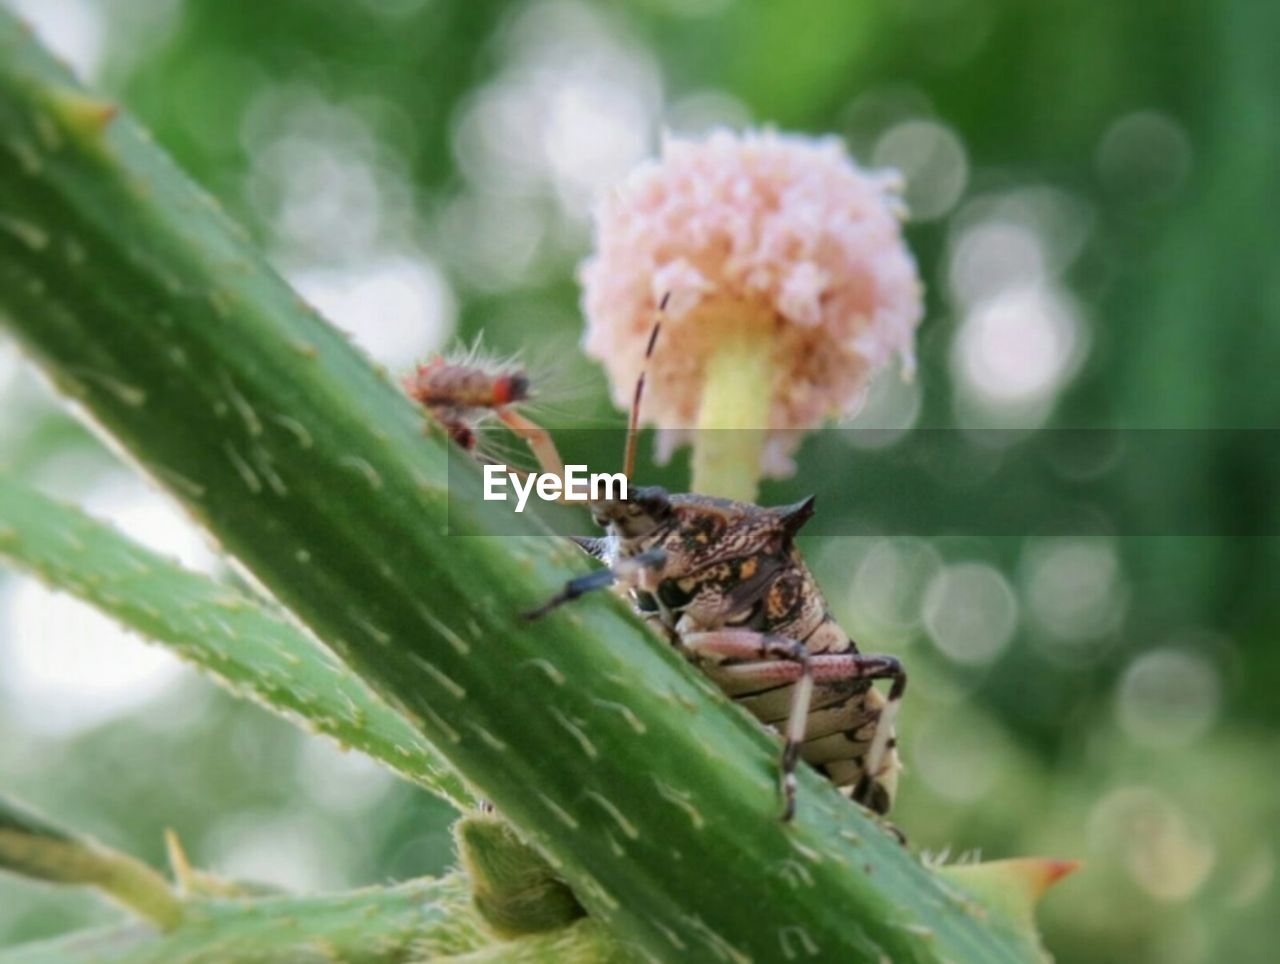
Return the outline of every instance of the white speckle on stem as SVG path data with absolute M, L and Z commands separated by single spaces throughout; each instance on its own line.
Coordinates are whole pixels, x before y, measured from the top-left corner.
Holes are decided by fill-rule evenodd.
M 617 911 L 620 907 L 619 902 L 609 894 L 592 878 L 586 878 L 576 885 L 578 890 L 582 892 L 583 897 L 589 902 L 602 905 L 609 911 Z
M 207 491 L 204 486 L 174 470 L 165 466 L 153 465 L 150 470 L 166 485 L 179 490 L 194 499 L 202 499 Z
M 433 664 L 418 654 L 410 652 L 410 658 L 453 696 L 459 700 L 464 700 L 466 696 L 466 689 Z
M 392 635 L 379 627 L 357 610 L 351 609 L 349 613 L 350 618 L 370 637 L 376 642 L 384 647 L 390 645 L 393 639 Z
M 266 480 L 268 485 L 276 495 L 283 498 L 288 494 L 288 489 L 282 478 L 274 469 L 269 451 L 260 446 L 256 446 L 252 451 L 253 460 L 258 470 Z
M 594 801 L 604 809 L 617 824 L 626 837 L 632 840 L 637 840 L 640 836 L 638 828 L 628 820 L 618 807 L 607 798 L 595 791 L 587 791 L 584 795 Z
M 382 490 L 383 480 L 371 463 L 359 456 L 353 455 L 346 455 L 339 458 L 339 463 L 345 467 L 354 470 L 363 476 L 374 491 Z
M 481 725 L 474 722 L 469 722 L 468 725 L 484 742 L 494 750 L 498 752 L 506 752 L 509 748 L 507 744 Z
M 9 215 L 0 214 L 0 229 L 11 235 L 31 250 L 38 252 L 44 250 L 49 244 L 49 233 L 38 226 Z
M 812 863 L 821 863 L 824 855 L 820 852 L 804 845 L 794 838 L 791 838 L 791 846 L 805 859 Z
M 132 408 L 138 408 L 145 404 L 147 396 L 144 390 L 127 384 L 109 374 L 80 367 L 67 367 L 69 372 L 80 379 L 93 384 L 107 391 L 118 400 Z
M 550 660 L 543 658 L 536 658 L 526 661 L 520 665 L 523 667 L 532 667 L 537 669 L 544 673 L 555 686 L 562 686 L 566 683 L 566 678 Z
M 550 712 L 554 719 L 568 732 L 574 737 L 588 758 L 593 760 L 598 758 L 599 752 L 583 730 L 556 707 L 551 707 Z
M 701 812 L 690 800 L 690 794 L 676 789 L 654 775 L 654 781 L 660 795 L 665 799 L 677 806 L 688 814 L 695 829 L 701 829 L 705 824 L 705 820 Z
M 799 955 L 793 943 L 799 945 L 799 951 L 808 957 L 814 957 L 819 954 L 820 948 L 806 929 L 799 925 L 789 925 L 779 928 L 778 934 L 779 940 L 783 953 L 787 960 L 795 960 Z
M 687 948 L 687 944 L 683 941 L 675 931 L 655 920 L 651 922 L 663 935 L 676 950 L 683 950 Z
M 240 454 L 231 442 L 225 441 L 222 447 L 246 486 L 253 495 L 261 494 L 263 490 L 262 482 L 247 461 Z
M 279 425 L 295 437 L 303 450 L 312 448 L 314 443 L 311 435 L 304 425 L 295 419 L 281 412 L 271 416 L 272 421 Z
M 569 828 L 575 830 L 579 828 L 580 824 L 575 818 L 543 793 L 539 792 L 538 795 L 541 801 L 553 815 Z
M 647 728 L 643 722 L 629 707 L 624 704 L 599 698 L 593 698 L 592 702 L 597 705 L 617 712 L 624 718 L 633 731 L 639 735 L 643 735 L 647 732 Z
M 225 370 L 219 369 L 218 377 L 229 400 L 240 416 L 251 436 L 256 437 L 261 435 L 263 430 L 262 424 L 256 413 L 246 398 L 236 387 L 229 374 Z
M 802 862 L 795 860 L 785 860 L 778 867 L 776 873 L 794 889 L 813 886 L 813 878 L 807 867 Z
M 458 744 L 462 742 L 462 736 L 430 707 L 424 705 L 422 708 L 425 714 L 429 717 L 431 721 L 445 736 L 451 743 Z
M 471 650 L 470 644 L 459 635 L 450 627 L 440 620 L 421 603 L 415 603 L 418 614 L 439 634 L 444 638 L 459 655 L 468 655 Z
M 728 961 L 734 964 L 752 964 L 752 959 L 733 946 L 726 938 L 711 929 L 698 915 L 685 915 L 683 919 L 703 940 L 711 949 L 715 953 L 718 960 Z

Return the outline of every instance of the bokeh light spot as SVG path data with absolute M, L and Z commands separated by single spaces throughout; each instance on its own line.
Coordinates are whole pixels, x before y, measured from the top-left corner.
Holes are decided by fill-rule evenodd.
M 369 261 L 335 269 L 314 268 L 290 273 L 290 281 L 325 317 L 352 336 L 353 340 L 375 360 L 392 369 L 405 368 L 432 348 L 438 348 L 453 330 L 455 307 L 452 291 L 440 270 L 424 256 L 406 253 L 388 253 Z
M 953 712 L 930 714 L 910 737 L 909 760 L 912 769 L 940 796 L 958 803 L 973 803 L 982 799 L 995 786 L 1007 755 L 1007 743 L 1000 729 L 972 716 L 966 717 L 962 725 L 958 725 Z
M 1128 593 L 1121 576 L 1120 560 L 1114 541 L 1103 538 L 1055 538 L 1038 540 L 1028 546 L 1021 564 L 1023 594 L 1032 624 L 1045 636 L 1055 654 L 1076 658 L 1098 654 L 1088 643 L 1114 630 L 1124 615 Z
M 1099 142 L 1096 157 L 1098 175 L 1105 187 L 1126 202 L 1149 202 L 1159 200 L 1174 194 L 1184 183 L 1191 169 L 1192 155 L 1190 140 L 1183 126 L 1168 115 L 1155 111 L 1145 110 L 1124 115 L 1110 125 Z
M 339 814 L 359 814 L 374 806 L 397 782 L 395 776 L 384 765 L 361 753 L 343 749 L 330 740 L 315 738 L 304 741 L 298 763 L 298 780 L 308 798 Z
M 879 539 L 856 567 L 851 589 L 851 604 L 860 618 L 890 629 L 909 628 L 919 624 L 926 589 L 942 566 L 941 558 L 931 545 L 919 539 Z
M 1121 727 L 1134 742 L 1150 747 L 1173 747 L 1185 745 L 1202 736 L 1216 719 L 1221 704 L 1222 684 L 1218 670 L 1209 660 L 1196 653 L 1176 648 L 1162 648 L 1140 655 L 1130 666 L 1121 680 L 1116 697 L 1116 714 Z
M 904 198 L 912 220 L 936 220 L 948 213 L 960 199 L 968 180 L 968 158 L 962 142 L 950 128 L 936 121 L 925 119 L 912 119 L 897 124 L 879 138 L 871 157 L 873 167 L 894 168 L 905 178 Z
M 106 22 L 101 4 L 79 0 L 8 0 L 10 6 L 33 27 L 42 42 L 66 62 L 81 80 L 92 81 L 97 78 L 102 65 L 106 42 Z
M 919 419 L 923 400 L 919 380 L 904 379 L 898 371 L 886 369 L 874 376 L 869 384 L 865 398 L 853 419 L 843 424 L 852 431 L 841 432 L 841 438 L 856 448 L 871 450 L 885 448 L 897 442 L 913 428 Z
M 1132 881 L 1152 897 L 1166 902 L 1180 902 L 1191 898 L 1206 881 L 1215 864 L 1216 849 L 1205 830 L 1172 801 L 1152 787 L 1131 786 L 1114 790 L 1095 806 L 1089 821 L 1090 850 L 1102 860 L 1111 862 L 1118 858 Z
M 1060 291 L 1048 286 L 1030 286 L 1010 290 L 974 306 L 965 316 L 953 342 L 952 366 L 957 378 L 959 416 L 965 423 L 993 427 L 1032 427 L 1047 419 L 1058 392 L 1078 366 L 1082 353 L 1084 331 L 1075 303 Z
M 335 838 L 320 821 L 310 818 L 266 812 L 244 811 L 222 819 L 212 827 L 208 849 L 216 858 L 214 864 L 218 874 L 237 881 L 265 884 L 300 892 L 345 886 L 343 840 Z
M 924 599 L 924 622 L 929 636 L 943 653 L 955 662 L 967 665 L 983 665 L 994 659 L 1012 640 L 1018 621 L 1017 600 L 1008 583 L 996 568 L 981 562 L 966 562 L 947 566 L 931 580 Z
M 718 127 L 741 129 L 750 125 L 752 120 L 750 109 L 741 101 L 724 91 L 711 89 L 693 92 L 680 98 L 668 107 L 665 114 L 665 128 L 674 134 L 686 137 L 693 137 L 703 135 Z
M 0 689 L 7 709 L 30 731 L 61 737 L 74 735 L 143 706 L 176 682 L 186 671 L 172 654 L 158 646 L 149 646 L 94 609 L 72 597 L 51 591 L 32 579 L 20 577 L 8 582 L 0 595 Z

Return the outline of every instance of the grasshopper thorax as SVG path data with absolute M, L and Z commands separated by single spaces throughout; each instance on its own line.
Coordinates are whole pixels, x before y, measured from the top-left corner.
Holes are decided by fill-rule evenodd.
M 758 557 L 786 558 L 791 552 L 794 535 L 813 514 L 813 498 L 788 506 L 768 508 L 746 503 L 694 494 L 670 494 L 657 486 L 634 489 L 628 498 L 592 504 L 594 521 L 605 530 L 605 539 L 578 541 L 590 553 L 605 560 L 631 557 L 659 548 L 665 552 L 665 563 L 655 571 L 684 577 L 726 559 Z

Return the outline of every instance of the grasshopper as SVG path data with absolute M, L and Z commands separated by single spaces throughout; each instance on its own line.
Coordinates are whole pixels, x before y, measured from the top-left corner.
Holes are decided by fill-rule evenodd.
M 610 588 L 629 594 L 638 613 L 661 632 L 677 650 L 763 723 L 781 730 L 784 740 L 778 771 L 783 820 L 790 821 L 796 810 L 796 768 L 802 759 L 829 778 L 846 796 L 882 815 L 890 810 L 899 769 L 893 723 L 908 680 L 900 661 L 892 656 L 862 653 L 834 618 L 794 539 L 814 511 L 814 498 L 774 508 L 694 494 L 670 494 L 659 486 L 631 488 L 626 497 L 588 503 L 603 536 L 575 538 L 575 542 L 605 567 L 569 581 L 559 593 L 524 617 L 534 620 L 589 592 Z M 548 432 L 501 405 L 497 416 L 530 445 L 543 471 L 563 475 L 563 463 Z M 631 406 L 624 457 L 624 475 L 633 477 L 645 373 L 662 325 L 652 330 Z M 890 681 L 887 696 L 871 686 L 878 680 Z

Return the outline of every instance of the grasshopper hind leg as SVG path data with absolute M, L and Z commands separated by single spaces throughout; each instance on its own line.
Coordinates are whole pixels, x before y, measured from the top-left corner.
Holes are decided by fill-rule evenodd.
M 814 688 L 814 675 L 811 657 L 803 643 L 793 639 L 745 630 L 722 630 L 685 634 L 679 641 L 686 652 L 696 657 L 724 657 L 742 661 L 727 669 L 739 683 L 748 682 L 794 684 L 784 736 L 779 775 L 780 792 L 783 800 L 782 821 L 787 822 L 793 819 L 796 808 L 796 769 L 799 765 Z
M 853 791 L 852 799 L 879 814 L 886 814 L 892 802 L 891 788 L 882 778 L 886 776 L 886 763 L 891 771 L 894 764 L 893 757 L 896 747 L 895 724 L 908 677 L 897 659 L 883 658 L 884 667 L 880 677 L 892 680 L 888 694 L 880 710 L 871 744 L 863 760 L 864 770 Z
M 745 630 L 729 629 L 683 635 L 680 645 L 694 658 L 728 661 L 707 668 L 714 680 L 739 697 L 794 683 L 786 724 L 781 776 L 785 820 L 792 818 L 795 806 L 795 770 L 806 748 L 808 718 L 812 704 L 815 684 L 849 680 L 892 681 L 886 697 L 871 689 L 858 698 L 872 702 L 878 711 L 868 748 L 858 755 L 828 762 L 818 767 L 851 798 L 876 813 L 883 815 L 891 808 L 895 760 L 894 722 L 908 678 L 899 660 L 891 656 L 850 652 L 809 654 L 804 644 L 792 639 Z
M 864 773 L 857 783 L 849 792 L 849 798 L 875 813 L 883 816 L 888 813 L 892 803 L 892 798 L 889 790 L 884 783 L 874 778 L 868 773 Z

